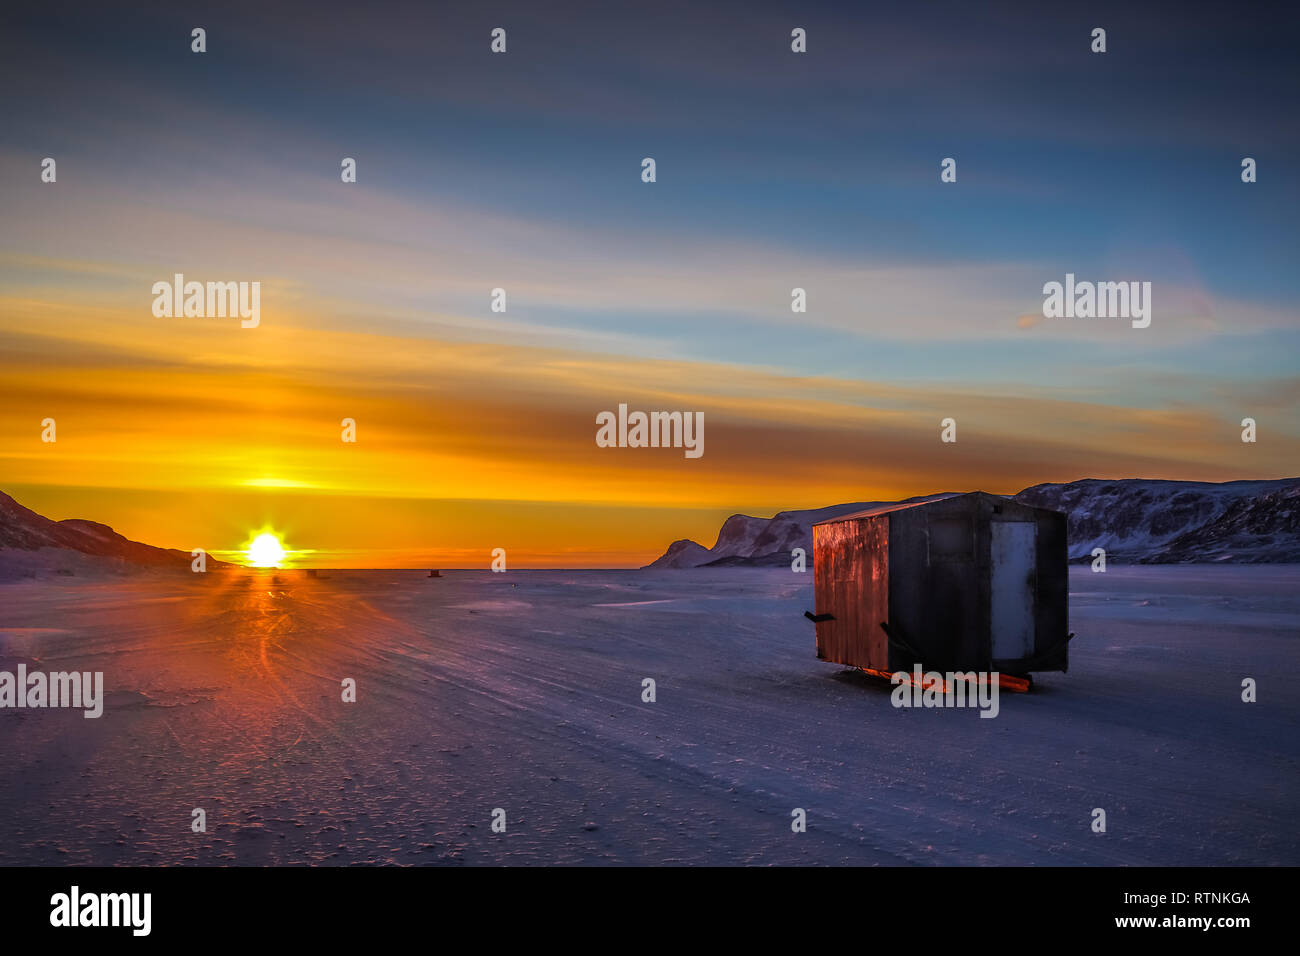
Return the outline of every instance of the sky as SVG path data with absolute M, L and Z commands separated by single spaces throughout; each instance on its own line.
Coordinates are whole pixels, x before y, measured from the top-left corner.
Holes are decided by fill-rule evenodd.
M 711 545 L 725 517 L 975 488 L 997 493 L 1085 477 L 1226 480 L 1300 475 L 1300 320 L 1297 20 L 1275 8 L 1180 5 L 1175 16 L 1125 3 L 1051 12 L 1036 5 L 311 3 L 8 5 L 0 22 L 0 490 L 51 518 L 90 517 L 149 544 L 230 554 L 262 526 L 276 529 L 300 564 L 486 567 L 499 547 L 513 566 L 641 566 L 683 536 Z M 1151 282 L 1151 327 L 1111 318 L 1044 318 L 1043 286 L 1071 274 L 1081 280 Z M 706 450 L 597 447 L 596 415 L 618 408 L 703 412 Z M 154 316 L 152 285 L 179 272 L 193 281 L 260 281 L 261 320 Z M 1256 159 L 1258 181 L 1241 182 L 1242 157 Z M 357 160 L 357 182 L 340 181 L 342 158 Z M 192 28 L 206 29 L 207 53 L 191 52 Z M 793 28 L 807 30 L 807 53 L 790 51 Z M 957 420 L 957 442 L 940 441 L 942 419 Z M 1257 420 L 1258 441 L 1240 441 L 1244 417 Z M 1107 52 L 1090 52 L 1094 27 L 1106 29 Z M 493 28 L 506 29 L 506 53 L 490 51 Z M 940 182 L 944 158 L 956 159 L 957 182 Z M 806 289 L 807 312 L 791 312 L 794 287 Z M 41 182 L 43 158 L 56 159 L 57 181 Z M 656 159 L 656 182 L 642 182 L 642 158 Z M 491 311 L 492 289 L 506 290 L 506 312 Z M 45 418 L 57 421 L 57 442 L 40 440 Z M 356 442 L 341 441 L 343 418 L 356 421 Z

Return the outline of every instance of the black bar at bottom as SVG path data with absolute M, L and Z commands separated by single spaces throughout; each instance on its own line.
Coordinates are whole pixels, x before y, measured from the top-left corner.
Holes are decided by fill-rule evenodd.
M 1196 935 L 1231 945 L 1257 931 L 1289 931 L 1295 915 L 1281 912 L 1295 875 L 1290 869 L 1226 868 L 1014 868 L 730 869 L 723 874 L 709 868 L 603 869 L 320 868 L 226 869 L 0 868 L 0 922 L 4 940 L 124 946 L 246 943 L 338 946 L 347 940 L 374 941 L 405 937 L 451 945 L 464 932 L 477 944 L 499 943 L 503 933 L 613 945 L 619 940 L 678 941 L 689 926 L 693 942 L 716 934 L 733 951 L 738 943 L 784 928 L 797 933 L 860 932 L 867 939 L 959 941 L 1096 938 L 1181 941 Z M 119 926 L 52 925 L 52 920 L 69 924 L 74 885 L 80 911 L 75 922 L 118 919 Z M 119 894 L 148 894 L 148 935 L 143 934 L 144 897 Z

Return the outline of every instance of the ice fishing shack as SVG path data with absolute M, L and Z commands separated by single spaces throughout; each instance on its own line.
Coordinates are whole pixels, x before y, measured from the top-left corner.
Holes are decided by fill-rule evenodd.
M 1066 671 L 1068 663 L 1068 570 L 1065 514 L 981 491 L 935 499 L 883 506 L 822 521 L 813 526 L 815 612 L 806 614 L 815 622 L 818 658 L 883 676 L 919 665 L 925 670 L 994 672 L 1026 678 L 1033 671 Z

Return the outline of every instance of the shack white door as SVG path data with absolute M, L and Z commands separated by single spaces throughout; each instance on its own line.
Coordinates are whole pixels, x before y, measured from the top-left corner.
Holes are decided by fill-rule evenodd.
M 992 557 L 991 595 L 992 658 L 996 660 L 1014 660 L 1031 656 L 1034 649 L 1034 594 L 1036 559 L 1036 524 L 1032 522 L 995 522 L 991 524 L 992 533 L 991 544 Z

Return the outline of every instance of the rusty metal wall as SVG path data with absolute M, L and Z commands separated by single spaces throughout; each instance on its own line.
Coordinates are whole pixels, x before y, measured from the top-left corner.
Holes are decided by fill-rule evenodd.
M 889 583 L 888 515 L 815 526 L 813 533 L 816 614 L 833 614 L 834 620 L 816 624 L 818 658 L 851 666 L 883 668 L 888 666 L 886 638 L 878 623 L 888 619 Z

